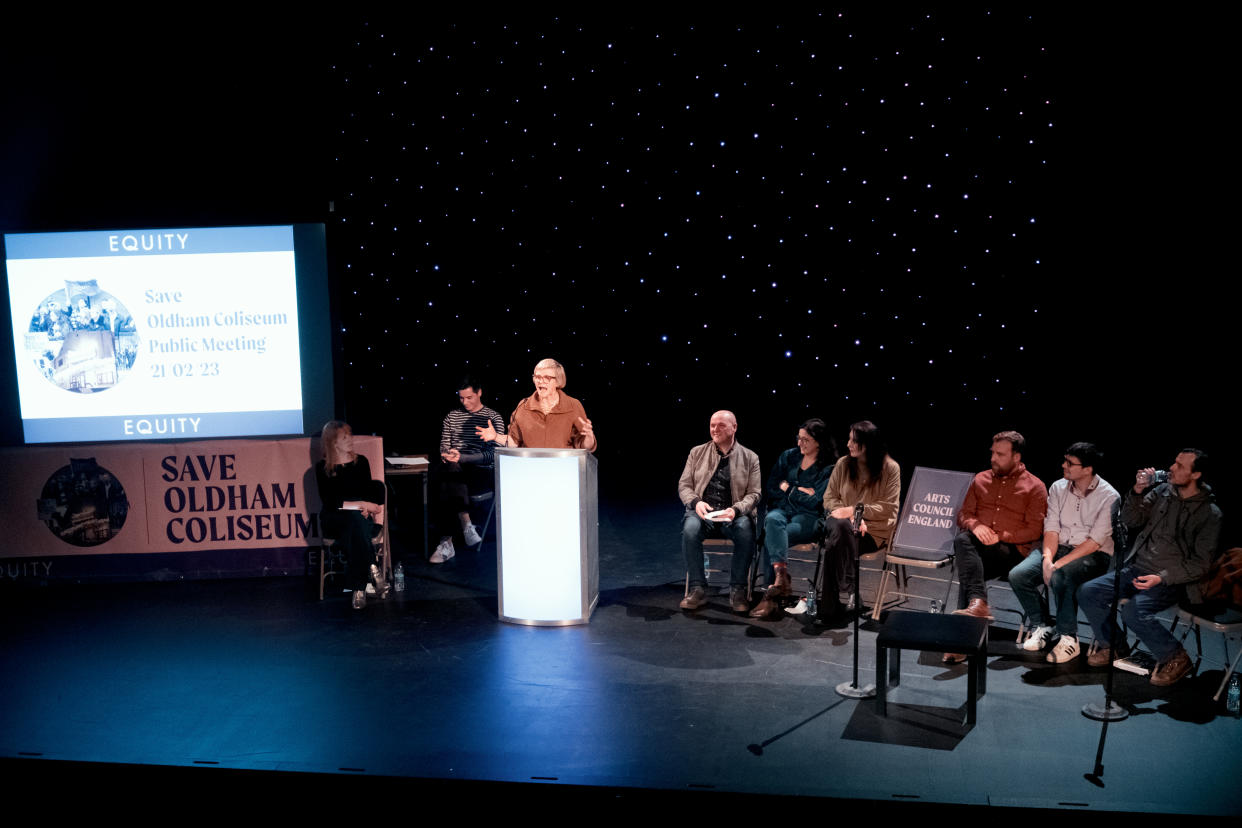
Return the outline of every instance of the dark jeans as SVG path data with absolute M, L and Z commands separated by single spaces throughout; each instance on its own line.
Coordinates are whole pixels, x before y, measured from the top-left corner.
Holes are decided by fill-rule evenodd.
M 346 563 L 345 579 L 347 588 L 357 591 L 365 589 L 370 577 L 370 567 L 374 562 L 374 549 L 372 545 L 373 523 L 356 510 L 324 510 L 321 514 L 322 537 L 331 539 L 344 556 Z
M 1024 558 L 1016 546 L 1002 542 L 986 546 L 971 531 L 963 530 L 954 538 L 954 551 L 959 579 L 958 609 L 963 609 L 975 598 L 986 601 L 986 580 L 1007 572 Z
M 1122 568 L 1120 598 L 1130 600 L 1119 609 L 1124 622 L 1149 649 L 1158 662 L 1165 662 L 1182 647 L 1176 639 L 1156 617 L 1158 613 L 1178 603 L 1184 595 L 1184 587 L 1161 584 L 1146 590 L 1139 590 L 1132 583 L 1135 577 L 1148 573 L 1133 564 Z M 1109 646 L 1114 627 L 1109 611 L 1112 600 L 1115 572 L 1108 572 L 1083 585 L 1079 593 L 1079 601 L 1101 646 Z
M 840 592 L 854 593 L 854 562 L 859 555 L 874 553 L 878 547 L 871 535 L 855 536 L 851 519 L 836 519 L 828 515 L 825 519 L 825 532 L 822 544 L 824 557 L 821 568 L 821 582 L 819 586 L 821 601 L 826 604 L 838 601 Z
M 755 551 L 755 523 L 749 515 L 739 515 L 732 522 L 722 523 L 702 520 L 693 510 L 687 510 L 683 519 L 682 536 L 682 549 L 691 587 L 707 587 L 706 574 L 703 561 L 703 540 L 709 537 L 728 537 L 734 544 L 730 582 L 732 586 L 746 587 L 750 564 Z
M 459 532 L 461 527 L 458 515 L 463 512 L 468 512 L 471 504 L 470 497 L 471 493 L 480 494 L 494 489 L 494 472 L 493 468 L 470 464 L 444 463 L 441 470 L 439 488 L 437 526 L 441 536 L 450 536 Z
M 1049 626 L 1050 614 L 1048 596 L 1054 597 L 1056 606 L 1056 630 L 1058 634 L 1077 637 L 1078 625 L 1078 606 L 1077 594 L 1081 585 L 1105 571 L 1110 560 L 1108 553 L 1098 550 L 1059 568 L 1053 574 L 1046 594 L 1040 593 L 1039 588 L 1043 584 L 1042 547 L 1037 545 L 1023 562 L 1014 567 L 1009 574 L 1009 582 L 1032 627 Z M 1073 551 L 1069 545 L 1060 545 L 1054 555 L 1054 562 Z

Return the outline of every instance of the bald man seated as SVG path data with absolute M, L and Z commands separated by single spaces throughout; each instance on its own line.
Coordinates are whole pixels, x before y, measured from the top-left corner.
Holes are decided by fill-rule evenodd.
M 706 592 L 707 583 L 703 559 L 703 540 L 709 537 L 728 537 L 734 544 L 730 582 L 730 606 L 737 612 L 748 612 L 747 581 L 750 563 L 755 551 L 755 520 L 761 493 L 759 458 L 756 454 L 736 441 L 737 419 L 731 411 L 722 410 L 712 414 L 709 426 L 711 440 L 690 450 L 679 484 L 679 496 L 686 508 L 682 531 L 682 549 L 689 578 L 689 592 L 680 604 L 683 609 L 695 611 L 707 603 Z

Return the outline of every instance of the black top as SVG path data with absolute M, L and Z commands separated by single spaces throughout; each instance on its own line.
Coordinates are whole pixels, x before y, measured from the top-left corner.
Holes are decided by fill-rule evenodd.
M 372 478 L 368 460 L 364 455 L 358 455 L 352 462 L 336 466 L 336 474 L 331 476 L 327 475 L 325 461 L 321 459 L 316 466 L 316 478 L 321 501 L 324 509 L 339 509 L 345 501 L 353 500 L 366 501 L 380 504 L 384 503 L 384 484 Z
M 718 459 L 718 464 L 715 472 L 707 484 L 702 496 L 702 500 L 706 501 L 713 511 L 729 508 L 732 501 L 730 462 L 731 452 L 728 456 L 718 449 L 715 449 Z

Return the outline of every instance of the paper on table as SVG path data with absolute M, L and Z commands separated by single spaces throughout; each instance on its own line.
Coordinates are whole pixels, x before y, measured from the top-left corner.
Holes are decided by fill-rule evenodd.
M 428 464 L 428 459 L 423 457 L 415 457 L 389 456 L 384 459 L 389 463 L 396 466 L 415 466 Z

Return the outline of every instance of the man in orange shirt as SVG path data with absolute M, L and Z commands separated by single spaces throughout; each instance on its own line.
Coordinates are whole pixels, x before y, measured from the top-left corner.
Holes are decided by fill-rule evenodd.
M 991 451 L 991 468 L 975 475 L 957 518 L 961 531 L 953 541 L 960 583 L 957 613 L 990 618 L 990 610 L 987 604 L 985 582 L 1018 564 L 1042 537 L 1047 501 L 1047 490 L 1043 483 L 1027 470 L 1021 459 L 1026 444 L 1023 436 L 1015 431 L 1002 431 L 993 437 Z M 964 659 L 959 654 L 945 654 L 944 662 L 955 663 Z

